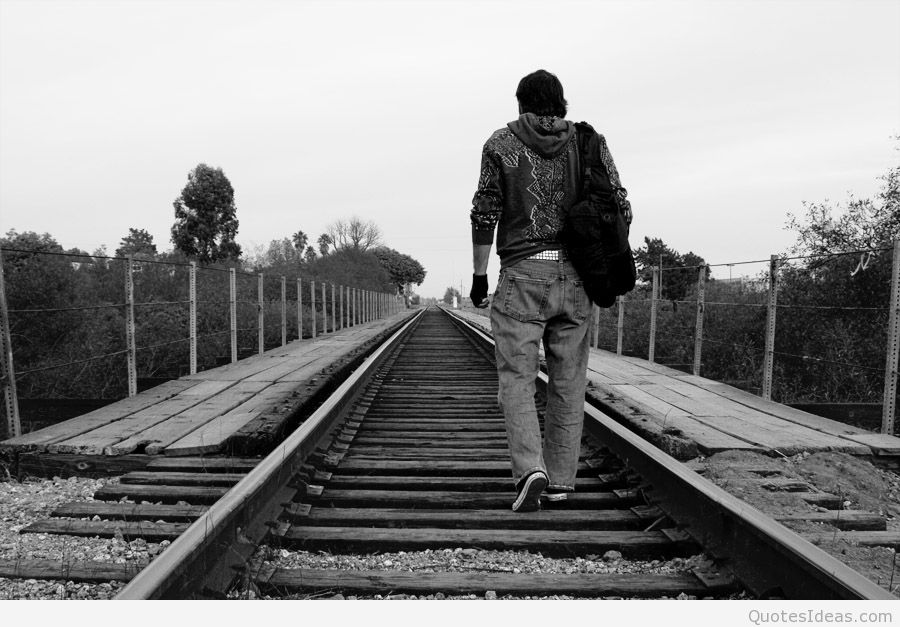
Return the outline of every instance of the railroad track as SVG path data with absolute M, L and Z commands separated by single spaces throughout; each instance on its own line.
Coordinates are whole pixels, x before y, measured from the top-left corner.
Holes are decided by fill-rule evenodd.
M 446 312 L 430 309 L 413 320 L 384 345 L 311 416 L 264 460 L 233 458 L 160 458 L 144 471 L 129 473 L 94 495 L 100 502 L 65 505 L 26 531 L 173 540 L 173 544 L 137 575 L 125 567 L 96 570 L 94 579 L 131 578 L 120 598 L 221 597 L 251 586 L 270 596 L 314 594 L 322 589 L 370 596 L 388 591 L 418 594 L 484 594 L 655 597 L 689 595 L 726 598 L 737 592 L 792 598 L 893 598 L 884 591 L 777 524 L 703 480 L 593 408 L 586 406 L 586 431 L 574 494 L 535 513 L 512 513 L 514 495 L 502 416 L 496 405 L 497 384 L 489 339 Z M 588 573 L 559 574 L 287 568 L 265 559 L 274 549 L 345 554 L 424 550 L 523 551 L 561 557 L 599 556 L 614 550 L 627 559 L 654 560 L 693 556 L 705 551 L 723 559 L 719 567 L 646 574 Z M 37 576 L 38 563 L 27 576 Z M 48 573 L 60 566 L 47 564 Z

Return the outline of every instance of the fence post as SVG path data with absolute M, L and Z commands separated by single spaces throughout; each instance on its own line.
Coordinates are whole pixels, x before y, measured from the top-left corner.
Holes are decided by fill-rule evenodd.
M 342 329 L 345 327 L 344 312 L 344 286 L 338 285 L 339 303 L 339 328 Z
M 258 354 L 262 355 L 264 352 L 264 277 L 263 273 L 259 273 L 258 276 Z
M 771 400 L 772 394 L 772 377 L 774 361 L 774 351 L 777 304 L 777 287 L 778 259 L 777 255 L 770 255 L 770 270 L 767 319 L 762 388 L 762 399 Z
M 660 274 L 660 267 L 655 265 L 652 269 L 651 308 L 650 327 L 650 333 L 648 355 L 648 361 L 654 362 L 655 354 L 655 345 L 657 326 L 657 310 L 659 294 Z
M 302 312 L 302 288 L 301 279 L 297 278 L 296 282 L 297 294 L 297 316 L 298 336 L 298 340 L 302 340 L 303 336 L 303 332 L 302 323 L 303 319 Z
M 342 286 L 342 314 L 344 317 L 344 328 L 348 328 L 351 326 L 350 313 L 350 302 L 349 300 L 350 288 L 346 286 Z
M 325 281 L 321 285 L 322 307 L 322 330 L 323 334 L 328 332 L 327 308 L 326 287 Z
M 191 261 L 189 273 L 189 307 L 190 311 L 189 316 L 190 342 L 190 375 L 197 374 L 197 287 L 196 283 L 197 277 L 197 265 L 196 261 Z
M 358 288 L 351 288 L 352 297 L 353 313 L 353 323 L 356 327 L 358 323 Z
M 707 266 L 701 264 L 699 271 L 697 294 L 696 326 L 695 331 L 693 375 L 700 376 L 703 335 L 703 325 L 705 297 L 705 287 Z
M 6 431 L 8 439 L 21 436 L 21 424 L 18 406 L 10 327 L 9 323 L 2 255 L 0 253 L 0 345 L 3 353 L 0 357 L 0 384 L 2 382 L 6 415 Z
M 617 336 L 617 347 L 616 352 L 618 356 L 622 356 L 623 346 L 624 324 L 624 318 L 625 296 L 621 295 L 617 297 L 618 305 Z
M 281 275 L 281 320 L 282 342 L 282 346 L 285 346 L 287 342 L 287 325 L 286 302 L 286 277 Z
M 315 281 L 310 280 L 310 301 L 311 313 L 310 317 L 311 321 L 311 337 L 314 339 L 316 336 L 316 323 L 315 300 Z
M 898 357 L 900 357 L 900 239 L 894 241 L 892 265 L 891 296 L 887 338 L 887 350 L 883 404 L 882 426 L 881 433 L 893 435 L 895 417 L 898 371 Z
M 236 363 L 238 359 L 237 332 L 237 310 L 236 287 L 236 272 L 235 268 L 229 268 L 229 297 L 230 319 L 231 360 L 231 363 Z
M 128 396 L 133 398 L 137 393 L 136 356 L 135 333 L 134 302 L 133 261 L 133 256 L 129 255 L 125 261 L 125 286 L 126 308 L 126 334 L 127 352 L 126 356 L 127 364 L 127 374 Z
M 600 308 L 596 305 L 592 305 L 592 336 L 591 345 L 599 349 L 599 340 Z
M 337 303 L 336 298 L 336 287 L 332 282 L 331 287 L 332 307 L 331 316 L 332 328 L 332 332 L 337 331 L 336 320 Z

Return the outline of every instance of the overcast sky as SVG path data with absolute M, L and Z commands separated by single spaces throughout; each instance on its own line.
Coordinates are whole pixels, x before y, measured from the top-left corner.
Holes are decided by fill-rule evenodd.
M 418 293 L 439 298 L 449 285 L 469 284 L 472 272 L 469 215 L 484 140 L 517 115 L 514 92 L 520 77 L 540 67 L 555 73 L 564 85 L 571 120 L 587 120 L 605 135 L 633 205 L 632 243 L 637 247 L 645 236 L 659 237 L 680 252 L 694 251 L 713 264 L 762 258 L 785 250 L 794 239 L 784 228 L 787 212 L 801 212 L 801 202 L 873 195 L 879 177 L 898 161 L 900 123 L 900 1 L 608 2 L 181 2 L 0 0 L 0 228 L 51 233 L 63 246 L 114 251 L 129 227 L 148 229 L 160 249 L 171 248 L 172 203 L 198 162 L 221 167 L 235 187 L 240 243 L 248 249 L 303 229 L 313 241 L 332 220 L 357 215 L 380 225 L 386 244 L 419 260 L 429 273 Z M 494 256 L 489 271 L 492 288 L 500 262 Z

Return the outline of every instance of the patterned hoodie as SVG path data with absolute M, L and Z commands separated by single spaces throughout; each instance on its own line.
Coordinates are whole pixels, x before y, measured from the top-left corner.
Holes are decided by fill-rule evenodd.
M 581 168 L 573 123 L 562 118 L 525 113 L 505 127 L 494 132 L 484 145 L 478 186 L 471 211 L 472 239 L 474 244 L 492 244 L 497 227 L 497 250 L 502 269 L 543 250 L 563 248 L 558 238 L 566 213 L 576 201 Z

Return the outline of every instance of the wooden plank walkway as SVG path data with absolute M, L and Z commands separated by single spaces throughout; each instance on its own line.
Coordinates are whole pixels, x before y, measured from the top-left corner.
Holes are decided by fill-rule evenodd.
M 159 385 L 134 397 L 121 400 L 86 414 L 19 437 L 0 442 L 0 449 L 9 452 L 35 452 L 65 455 L 121 456 L 141 451 L 150 455 L 195 455 L 220 451 L 231 437 L 251 422 L 293 396 L 322 373 L 346 356 L 414 315 L 415 311 L 404 311 L 384 319 L 372 321 L 308 340 L 294 341 L 256 356 Z
M 638 358 L 617 356 L 609 351 L 592 348 L 588 368 L 589 395 L 610 414 L 674 456 L 683 459 L 729 450 L 747 450 L 778 456 L 804 452 L 835 451 L 862 456 L 900 457 L 900 438 L 871 432 L 770 401 L 719 382 L 695 376 Z M 468 311 L 453 311 L 459 316 L 490 334 L 490 318 Z

